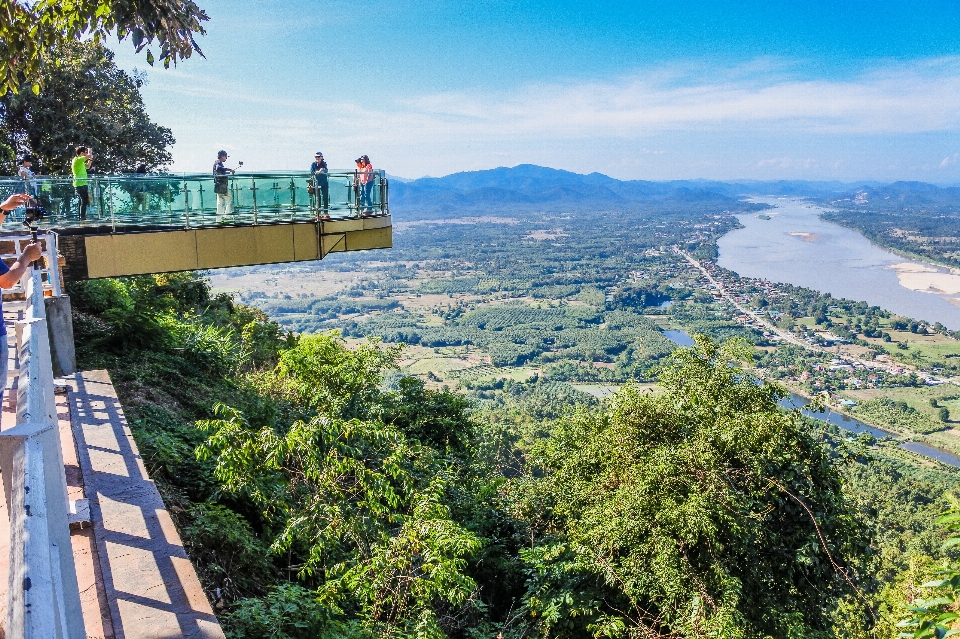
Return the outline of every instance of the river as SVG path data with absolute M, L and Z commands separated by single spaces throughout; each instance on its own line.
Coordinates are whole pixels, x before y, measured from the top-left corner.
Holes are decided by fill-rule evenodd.
M 843 414 L 828 409 L 823 412 L 814 412 L 804 409 L 810 404 L 810 400 L 797 394 L 791 392 L 788 397 L 784 398 L 779 401 L 780 406 L 789 410 L 800 408 L 806 416 L 835 425 L 844 430 L 855 434 L 868 433 L 878 439 L 888 438 L 901 439 L 898 435 L 872 426 Z M 898 443 L 899 447 L 923 456 L 934 459 L 949 466 L 960 467 L 960 458 L 941 450 L 917 442 L 909 441 Z M 691 346 L 694 342 L 689 334 L 682 330 L 666 330 L 662 332 L 667 338 L 681 346 Z M 605 396 L 590 392 L 599 397 Z
M 753 201 L 771 204 L 777 208 L 762 213 L 771 219 L 762 219 L 753 214 L 737 215 L 744 228 L 732 231 L 720 238 L 718 264 L 743 276 L 803 286 L 840 297 L 866 302 L 907 317 L 941 323 L 952 330 L 960 330 L 960 297 L 953 287 L 960 286 L 960 276 L 957 272 L 901 257 L 872 243 L 858 232 L 820 219 L 821 209 L 803 201 L 783 198 L 754 198 Z
M 821 413 L 803 410 L 806 406 L 810 404 L 810 400 L 791 392 L 789 397 L 783 399 L 779 402 L 782 407 L 789 409 L 800 408 L 804 415 L 835 425 L 844 430 L 857 434 L 868 433 L 878 439 L 887 437 L 900 440 L 899 436 L 884 430 L 873 427 L 858 420 L 828 409 Z M 934 459 L 952 467 L 960 467 L 960 459 L 951 454 L 924 444 L 912 441 L 898 443 L 899 447 L 923 456 Z

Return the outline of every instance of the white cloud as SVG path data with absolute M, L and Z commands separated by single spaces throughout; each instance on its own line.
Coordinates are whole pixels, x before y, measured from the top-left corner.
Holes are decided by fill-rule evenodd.
M 762 168 L 794 169 L 807 170 L 815 169 L 819 167 L 818 161 L 812 158 L 800 159 L 785 157 L 765 159 L 757 162 L 757 167 Z
M 683 134 L 705 139 L 711 135 L 741 136 L 758 155 L 738 158 L 739 166 L 789 173 L 842 166 L 835 156 L 815 158 L 809 149 L 771 148 L 764 150 L 764 137 L 795 137 L 798 145 L 821 136 L 897 136 L 960 131 L 960 57 L 881 65 L 845 79 L 803 79 L 792 68 L 773 60 L 759 60 L 743 66 L 717 69 L 679 65 L 602 80 L 536 84 L 498 92 L 447 92 L 362 103 L 345 99 L 299 100 L 297 91 L 282 95 L 256 92 L 256 82 L 236 86 L 202 74 L 183 69 L 153 75 L 147 90 L 156 101 L 176 106 L 176 122 L 167 121 L 178 135 L 177 164 L 189 156 L 189 169 L 201 166 L 192 159 L 215 140 L 240 139 L 244 145 L 267 154 L 274 164 L 285 155 L 310 156 L 317 141 L 346 153 L 374 152 L 393 161 L 400 159 L 415 172 L 434 174 L 489 166 L 490 158 L 537 162 L 581 170 L 603 170 L 602 166 L 576 164 L 605 156 L 598 145 L 639 155 L 672 155 L 686 166 L 693 166 L 670 144 Z M 722 154 L 737 152 L 737 148 L 719 150 L 703 162 L 715 167 Z M 437 156 L 431 158 L 413 157 L 425 149 Z M 957 156 L 948 156 L 939 166 L 951 166 Z M 875 158 L 878 168 L 895 158 Z M 312 84 L 307 71 L 303 83 Z
M 156 90 L 213 100 L 227 108 L 238 101 L 258 106 L 296 110 L 308 121 L 316 116 L 331 118 L 339 128 L 361 130 L 374 121 L 395 135 L 480 136 L 485 138 L 522 135 L 561 134 L 565 137 L 635 136 L 654 131 L 713 129 L 734 127 L 775 128 L 790 127 L 798 131 L 881 134 L 954 130 L 960 127 L 960 58 L 946 58 L 880 68 L 846 80 L 797 80 L 771 69 L 754 69 L 705 70 L 696 78 L 686 72 L 662 70 L 601 81 L 533 85 L 499 94 L 462 92 L 437 93 L 368 106 L 345 101 L 296 99 L 257 94 L 250 86 L 225 86 L 204 77 L 180 71 L 159 75 Z

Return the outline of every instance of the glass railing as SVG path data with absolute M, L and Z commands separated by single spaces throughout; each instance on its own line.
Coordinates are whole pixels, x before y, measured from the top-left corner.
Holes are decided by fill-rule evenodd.
M 378 170 L 371 174 L 341 171 L 330 172 L 319 184 L 307 172 L 245 173 L 223 176 L 207 174 L 185 174 L 89 176 L 87 187 L 89 201 L 85 217 L 81 217 L 80 199 L 71 178 L 39 177 L 31 182 L 16 177 L 0 178 L 0 198 L 4 199 L 13 193 L 31 193 L 46 211 L 39 224 L 45 228 L 62 229 L 109 226 L 113 229 L 184 228 L 314 221 L 318 219 L 339 219 L 388 214 L 388 182 L 383 172 Z M 2 227 L 9 228 L 21 226 L 27 212 L 21 207 L 10 214 Z

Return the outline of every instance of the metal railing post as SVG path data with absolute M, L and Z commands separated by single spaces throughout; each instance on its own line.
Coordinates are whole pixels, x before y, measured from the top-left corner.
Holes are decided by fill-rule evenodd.
M 189 207 L 189 191 L 186 180 L 183 181 L 184 201 L 184 207 L 185 225 L 188 230 L 190 228 Z
M 48 277 L 52 290 L 52 295 L 57 296 L 62 295 L 61 284 L 59 270 L 57 242 L 57 234 L 48 232 L 45 236 L 45 241 L 48 251 L 48 269 Z
M 252 184 L 251 188 L 253 203 L 253 207 L 254 225 L 258 224 L 258 215 L 257 192 L 256 183 L 254 178 L 251 178 L 251 182 Z
M 110 211 L 111 227 L 112 232 L 116 232 L 115 212 L 114 210 L 113 191 L 110 187 L 110 181 L 107 177 L 108 198 Z

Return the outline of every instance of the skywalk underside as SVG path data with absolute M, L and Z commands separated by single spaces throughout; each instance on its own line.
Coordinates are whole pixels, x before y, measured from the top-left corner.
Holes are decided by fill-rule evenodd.
M 59 250 L 66 260 L 62 272 L 68 281 L 143 274 L 317 260 L 332 252 L 392 248 L 392 220 L 389 215 L 368 218 L 214 227 L 191 229 L 164 229 L 109 232 L 108 228 L 73 229 L 59 235 Z

